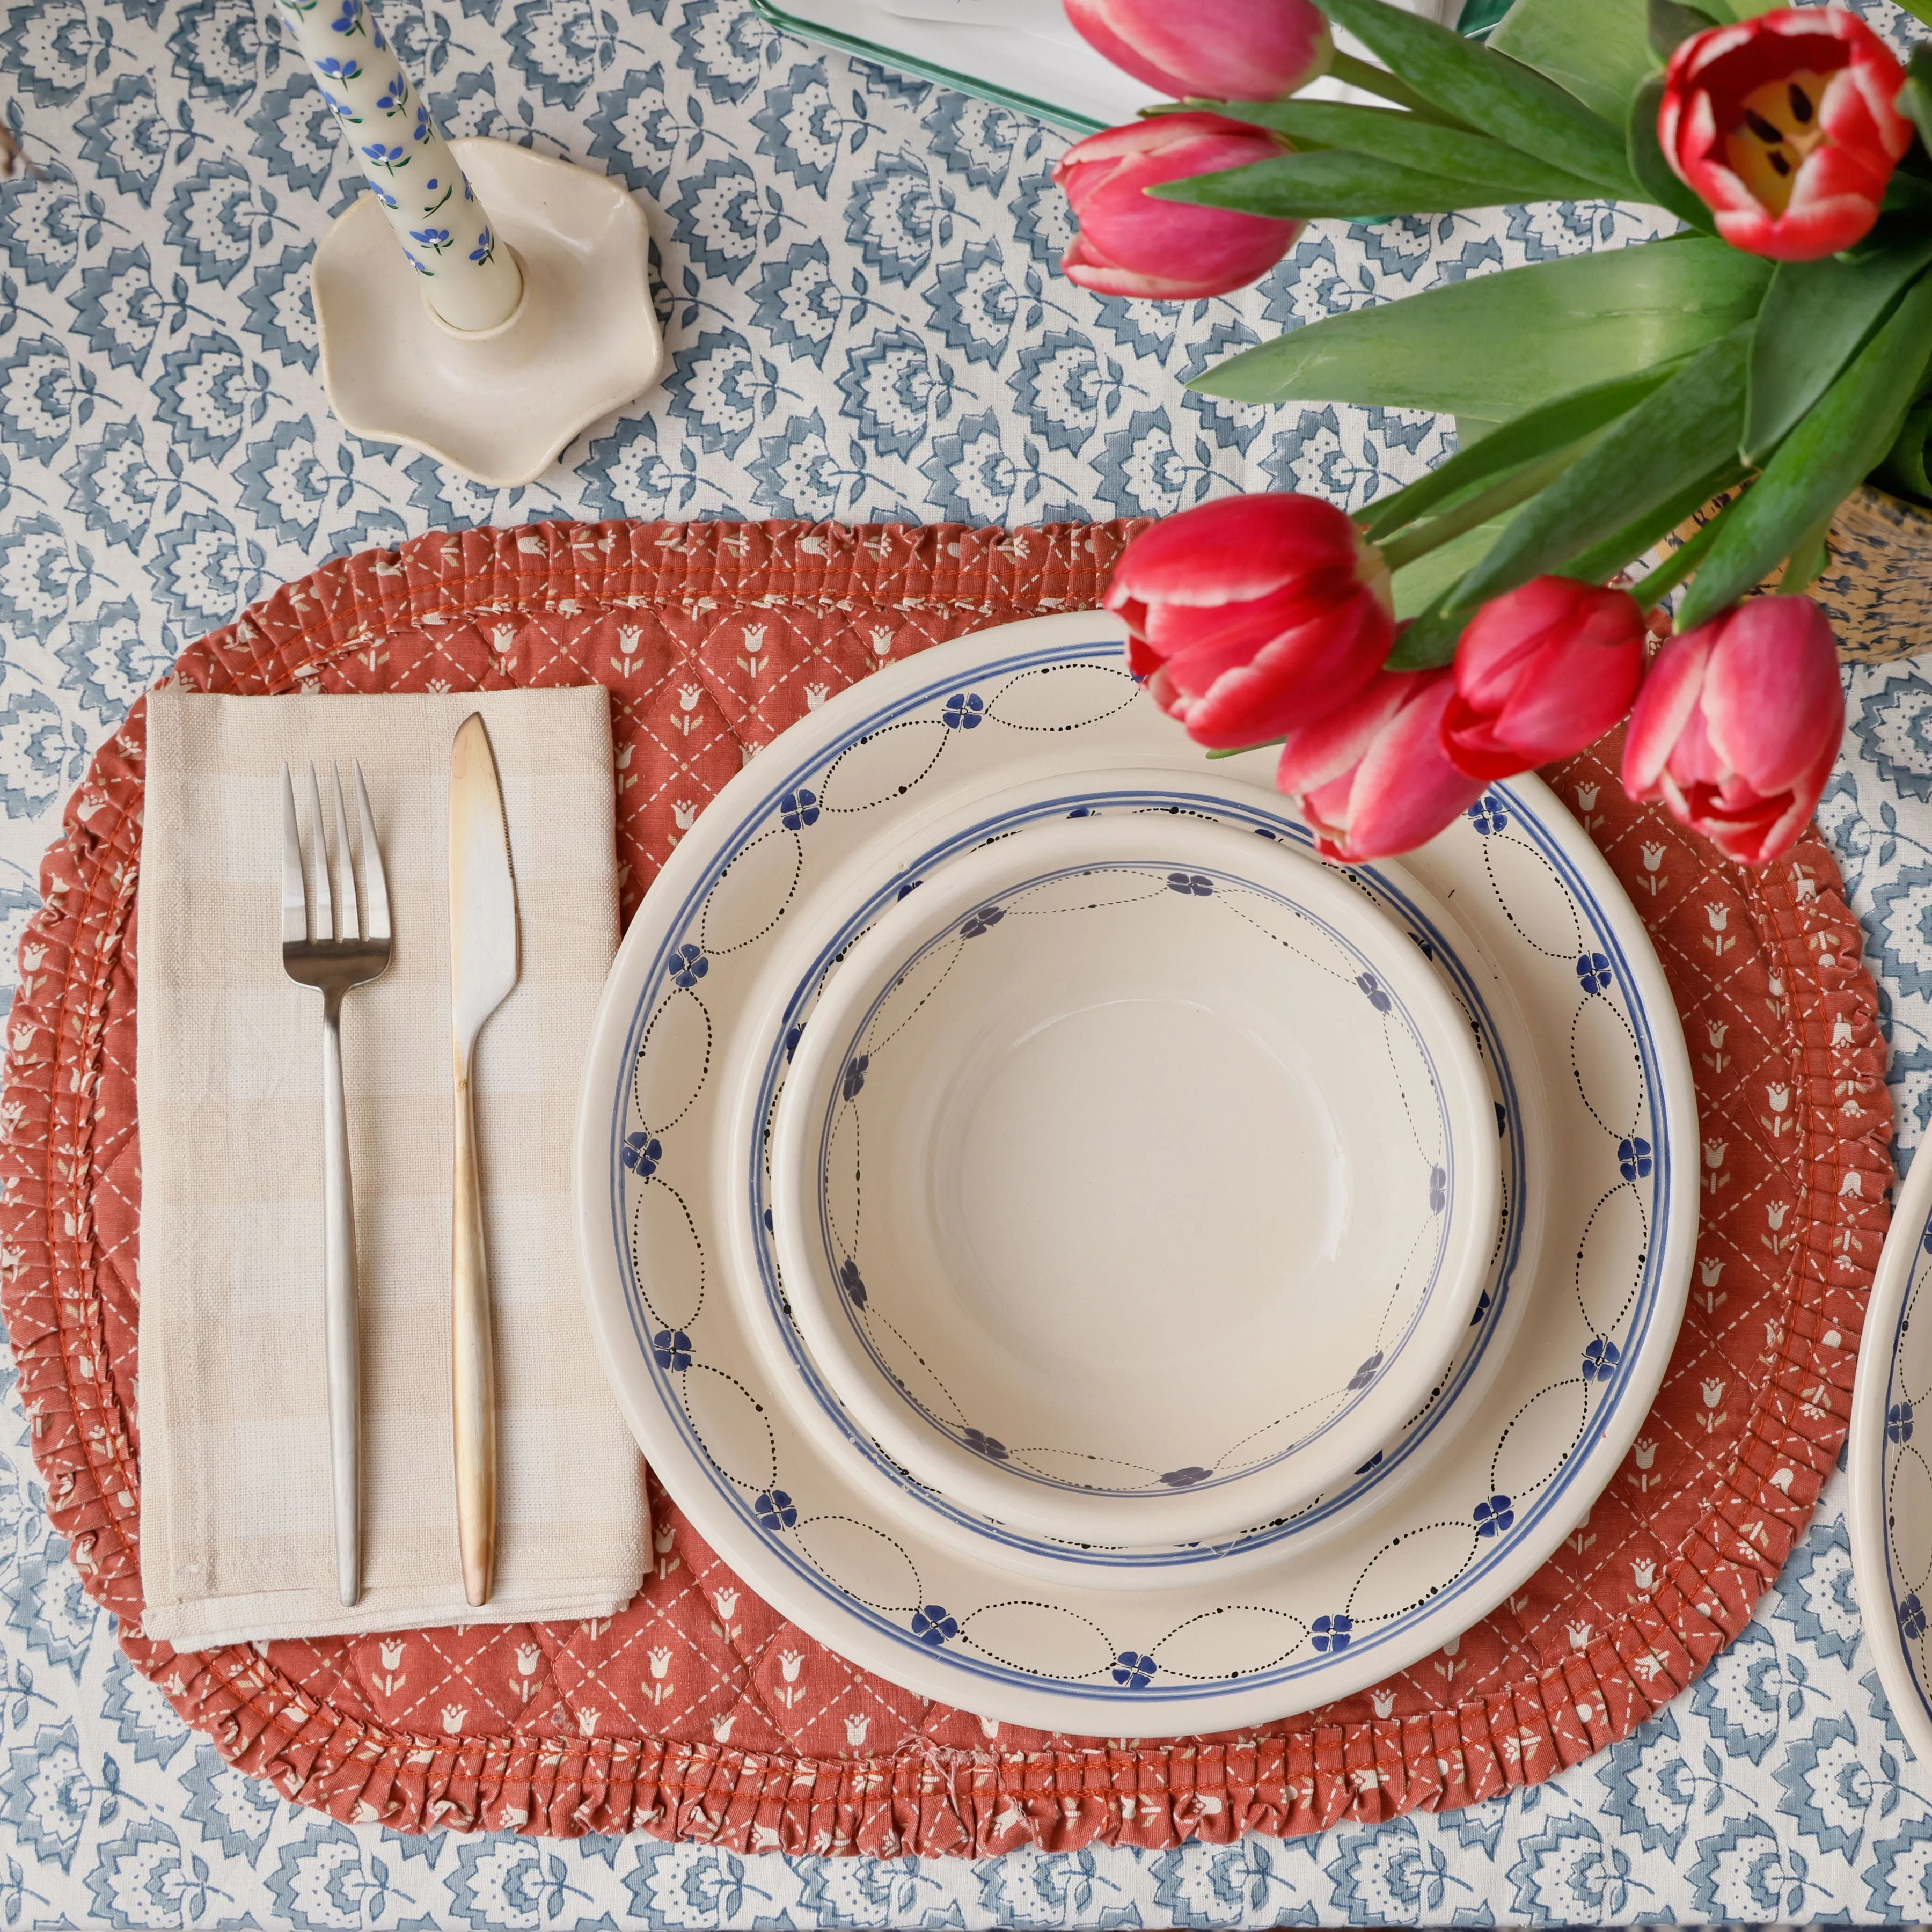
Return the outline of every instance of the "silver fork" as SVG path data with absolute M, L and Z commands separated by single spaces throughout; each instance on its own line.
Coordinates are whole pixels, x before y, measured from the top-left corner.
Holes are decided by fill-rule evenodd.
M 360 915 L 339 766 L 334 770 L 335 854 L 340 868 L 338 893 L 321 792 L 314 765 L 309 771 L 314 891 L 308 890 L 291 774 L 284 764 L 282 913 L 284 964 L 289 977 L 322 993 L 324 1205 L 324 1306 L 334 1502 L 340 1601 L 352 1606 L 362 1594 L 359 1516 L 359 1368 L 352 1194 L 342 1073 L 340 1016 L 345 993 L 380 976 L 390 962 L 392 936 L 387 881 L 359 761 L 355 766 L 366 920 Z

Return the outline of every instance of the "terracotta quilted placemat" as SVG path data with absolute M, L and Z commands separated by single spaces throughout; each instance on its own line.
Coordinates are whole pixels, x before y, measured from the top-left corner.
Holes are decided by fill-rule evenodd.
M 1864 1297 L 1887 1225 L 1890 1122 L 1876 998 L 1832 860 L 1814 836 L 1768 872 L 1750 875 L 1620 793 L 1610 760 L 1590 754 L 1548 774 L 1611 860 L 1652 929 L 1684 1016 L 1701 1103 L 1704 1221 L 1690 1311 L 1654 1414 L 1610 1487 L 1542 1572 L 1458 1642 L 1346 1704 L 1252 1732 L 1145 1744 L 1045 1736 L 928 1702 L 832 1656 L 752 1596 L 659 1494 L 656 1568 L 634 1604 L 609 1622 L 410 1634 L 180 1654 L 142 1634 L 135 1334 L 140 1178 L 134 1090 L 134 891 L 140 840 L 144 706 L 96 758 L 42 872 L 45 906 L 22 944 L 4 1095 L 4 1302 L 51 1511 L 93 1596 L 118 1613 L 127 1654 L 230 1759 L 297 1802 L 409 1832 L 446 1826 L 698 1838 L 744 1850 L 958 1855 L 1306 1831 L 1473 1802 L 1541 1778 L 1629 1733 L 1741 1629 L 1802 1530 L 1843 1439 Z M 614 692 L 626 913 L 702 804 L 760 744 L 878 664 L 990 623 L 1096 603 L 1130 525 L 1036 530 L 552 524 L 426 538 L 326 566 L 186 651 L 176 675 L 196 688 L 230 692 L 428 690 L 604 682 Z

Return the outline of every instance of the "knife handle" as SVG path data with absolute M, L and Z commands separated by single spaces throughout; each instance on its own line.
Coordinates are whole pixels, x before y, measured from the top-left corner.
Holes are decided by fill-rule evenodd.
M 470 1052 L 459 1046 L 454 1063 L 452 1277 L 452 1412 L 459 1536 L 466 1602 L 475 1606 L 488 1602 L 491 1592 L 496 1516 L 496 1458 L 494 1345 L 472 1098 Z

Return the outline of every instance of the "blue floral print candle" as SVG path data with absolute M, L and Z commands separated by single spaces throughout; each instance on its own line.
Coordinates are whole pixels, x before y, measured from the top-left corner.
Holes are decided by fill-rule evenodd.
M 473 332 L 491 328 L 508 319 L 521 298 L 522 275 L 514 255 L 500 242 L 442 135 L 364 0 L 280 0 L 282 16 L 298 49 L 310 63 L 351 152 L 383 208 L 434 312 L 452 328 Z

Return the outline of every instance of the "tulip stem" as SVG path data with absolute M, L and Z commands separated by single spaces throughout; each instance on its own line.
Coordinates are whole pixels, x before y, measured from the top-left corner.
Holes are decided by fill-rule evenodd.
M 1336 49 L 1327 72 L 1330 77 L 1411 110 L 1420 119 L 1450 126 L 1463 125 L 1398 76 L 1382 68 Z
M 1657 568 L 1631 587 L 1630 593 L 1645 614 L 1651 612 L 1695 569 L 1712 544 L 1731 506 L 1727 506 L 1660 562 Z
M 1583 438 L 1528 464 L 1438 517 L 1400 531 L 1378 546 L 1391 573 L 1530 499 L 1572 465 L 1596 440 Z

